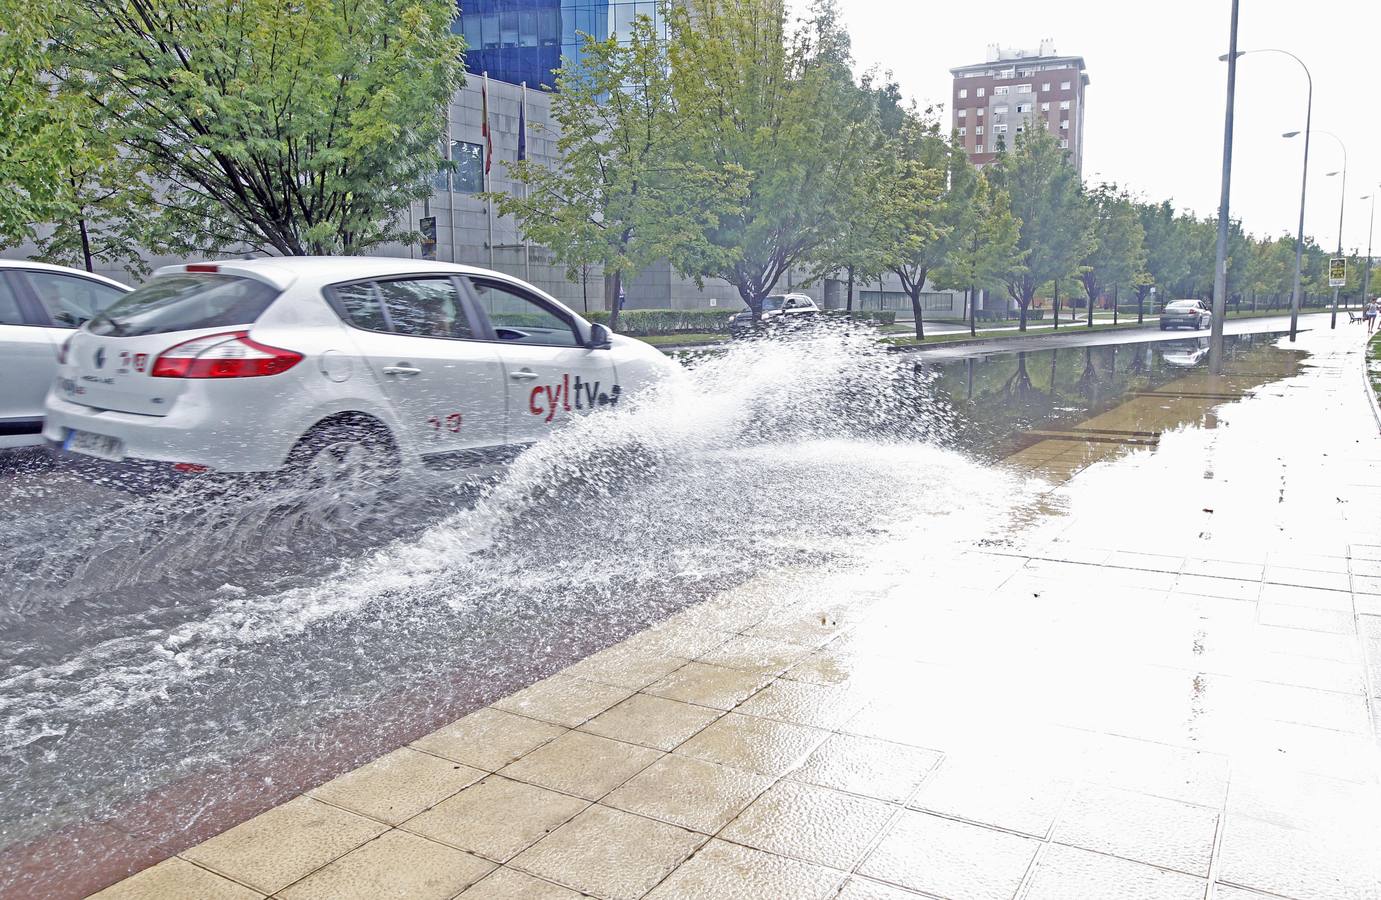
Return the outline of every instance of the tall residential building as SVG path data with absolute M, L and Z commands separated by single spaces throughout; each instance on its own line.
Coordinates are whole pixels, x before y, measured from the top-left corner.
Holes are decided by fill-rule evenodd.
M 982 166 L 992 162 L 1001 149 L 1012 146 L 1016 134 L 1043 122 L 1069 154 L 1073 166 L 1082 173 L 1084 129 L 1085 90 L 1089 82 L 1083 57 L 1058 55 L 1051 40 L 1046 39 L 1036 51 L 1004 49 L 995 44 L 989 45 L 986 62 L 953 68 L 952 126 L 973 164 Z
M 554 85 L 554 71 L 560 67 L 561 57 L 580 58 L 584 33 L 602 41 L 612 35 L 628 36 L 636 16 L 645 15 L 657 22 L 659 18 L 657 0 L 486 0 L 459 0 L 459 15 L 452 28 L 465 36 L 468 47 L 465 60 L 467 70 L 476 76 L 488 72 L 491 79 L 516 84 L 526 83 L 530 88 L 550 90 Z

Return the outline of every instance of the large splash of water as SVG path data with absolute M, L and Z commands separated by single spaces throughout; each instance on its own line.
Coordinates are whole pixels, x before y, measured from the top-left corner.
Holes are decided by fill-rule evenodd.
M 189 489 L 164 497 L 119 498 L 89 528 L 72 522 L 46 544 L 14 522 L 0 536 L 24 543 L 5 575 L 26 585 L 1 622 L 0 774 L 17 793 L 0 827 L 50 826 L 185 771 L 189 761 L 232 757 L 423 678 L 444 676 L 458 705 L 491 699 L 482 686 L 511 683 L 557 667 L 755 573 L 785 565 L 862 566 L 896 546 L 944 553 L 955 542 L 977 537 L 1015 496 L 1011 479 L 946 448 L 948 410 L 907 356 L 886 353 L 867 335 L 833 329 L 788 340 L 753 342 L 691 361 L 671 378 L 614 410 L 578 420 L 523 455 L 475 497 L 439 475 L 406 476 L 372 521 L 406 523 L 374 546 L 331 541 L 288 488 L 201 497 Z M 55 617 L 67 624 L 59 638 L 43 627 Z

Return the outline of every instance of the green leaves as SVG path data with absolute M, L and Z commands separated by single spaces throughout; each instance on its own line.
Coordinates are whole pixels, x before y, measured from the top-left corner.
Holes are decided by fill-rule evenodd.
M 439 167 L 444 106 L 460 83 L 462 41 L 448 31 L 454 8 L 448 0 L 92 0 L 65 6 L 57 24 L 62 38 L 55 56 L 64 94 L 80 97 L 102 115 L 118 149 L 157 190 L 149 194 L 156 209 L 143 240 L 181 254 L 199 254 L 239 245 L 285 254 L 353 252 L 406 236 L 398 222 L 410 203 L 428 194 L 428 177 Z

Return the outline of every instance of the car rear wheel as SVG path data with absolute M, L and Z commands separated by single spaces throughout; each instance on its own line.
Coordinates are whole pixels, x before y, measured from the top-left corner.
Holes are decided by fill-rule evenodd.
M 387 494 L 399 467 L 398 454 L 386 427 L 374 420 L 362 420 L 327 422 L 315 427 L 300 440 L 290 456 L 286 472 L 292 487 L 302 492 L 306 510 L 317 520 L 333 526 L 355 527 L 367 520 Z

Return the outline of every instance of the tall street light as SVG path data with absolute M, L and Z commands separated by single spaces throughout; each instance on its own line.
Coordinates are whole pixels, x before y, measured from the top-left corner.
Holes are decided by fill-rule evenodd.
M 1322 130 L 1318 133 L 1328 136 L 1338 143 L 1343 156 L 1343 165 L 1341 170 L 1326 173 L 1326 178 L 1341 175 L 1340 206 L 1336 257 L 1341 259 L 1343 251 L 1342 247 L 1348 161 L 1347 149 L 1343 141 L 1334 133 Z M 1336 329 L 1340 291 L 1340 287 L 1334 287 L 1334 293 L 1330 328 Z
M 1304 155 L 1302 169 L 1300 208 L 1294 267 L 1289 340 L 1293 343 L 1296 339 L 1298 318 L 1301 302 L 1301 272 L 1307 188 L 1308 165 L 1312 119 L 1312 75 L 1306 64 L 1297 56 L 1289 51 L 1277 48 L 1262 48 L 1257 50 L 1239 51 L 1238 57 L 1253 53 L 1277 53 L 1285 55 L 1298 63 L 1305 73 L 1308 85 L 1306 112 L 1306 123 L 1304 133 Z M 1284 137 L 1294 137 L 1301 132 L 1288 132 Z M 1220 61 L 1225 61 L 1229 58 L 1225 55 L 1220 57 Z
M 1224 144 L 1214 282 L 1214 291 L 1209 360 L 1211 375 L 1221 374 L 1224 350 L 1223 343 L 1223 329 L 1226 312 L 1226 262 L 1229 232 L 1229 210 L 1236 75 L 1238 52 L 1237 47 L 1239 11 L 1239 0 L 1232 0 L 1228 57 L 1227 93 L 1225 115 Z
M 1363 291 L 1361 300 L 1364 306 L 1370 299 L 1370 274 L 1372 262 L 1372 241 L 1374 233 L 1376 190 L 1360 199 L 1371 201 L 1367 256 L 1364 271 Z

